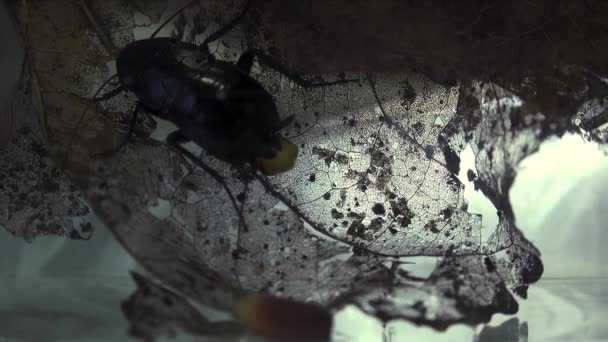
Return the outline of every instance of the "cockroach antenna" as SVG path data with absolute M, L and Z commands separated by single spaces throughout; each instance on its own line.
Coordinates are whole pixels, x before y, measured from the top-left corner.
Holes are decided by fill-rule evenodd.
M 196 0 L 190 0 L 179 9 L 162 23 L 151 35 L 149 38 L 153 38 L 171 21 L 184 10 L 192 4 Z

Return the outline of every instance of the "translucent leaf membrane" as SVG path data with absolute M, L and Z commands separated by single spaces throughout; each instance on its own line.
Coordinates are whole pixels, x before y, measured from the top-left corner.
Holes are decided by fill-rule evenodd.
M 493 84 L 475 83 L 461 86 L 457 117 L 466 120 L 454 120 L 442 134 L 441 140 L 444 144 L 444 151 L 451 153 L 458 153 L 463 150 L 465 144 L 470 144 L 476 156 L 476 168 L 478 173 L 475 180 L 475 186 L 483 192 L 497 208 L 499 221 L 496 231 L 489 237 L 486 247 L 492 251 L 505 251 L 500 258 L 499 264 L 506 282 L 520 295 L 525 297 L 528 284 L 537 281 L 542 274 L 543 269 L 539 251 L 525 239 L 514 223 L 515 219 L 509 202 L 508 191 L 515 177 L 515 167 L 524 157 L 537 150 L 543 139 L 550 134 L 543 128 L 552 126 L 555 133 L 562 132 L 568 127 L 548 124 L 545 116 L 540 113 L 525 113 L 522 107 L 522 101 L 513 94 Z M 478 123 L 471 126 L 471 122 Z
M 374 90 L 366 80 L 360 84 L 311 90 L 284 87 L 276 97 L 280 112 L 296 115 L 296 122 L 285 134 L 300 146 L 301 155 L 295 168 L 288 173 L 270 180 L 280 192 L 282 197 L 308 220 L 314 222 L 313 228 L 371 253 L 387 256 L 441 255 L 449 248 L 457 254 L 479 253 L 480 241 L 479 231 L 481 222 L 478 216 L 463 211 L 463 184 L 447 169 L 445 157 L 436 151 L 437 135 L 453 115 L 457 94 L 454 89 L 435 86 L 421 76 L 403 75 L 398 76 L 378 75 L 381 80 L 374 86 L 381 102 L 374 97 Z M 399 93 L 405 83 L 413 87 L 417 93 L 431 94 L 404 102 Z
M 75 239 L 88 239 L 94 231 L 89 219 L 90 209 L 82 195 L 63 172 L 53 164 L 48 155 L 47 147 L 35 136 L 30 128 L 25 126 L 17 130 L 14 138 L 0 152 L 0 158 L 3 162 L 0 166 L 0 225 L 15 236 L 30 241 L 40 235 L 57 235 Z
M 507 289 L 501 276 L 496 271 L 489 271 L 484 258 L 477 256 L 444 258 L 426 281 L 416 284 L 396 276 L 389 297 L 377 287 L 369 288 L 366 292 L 358 294 L 353 300 L 365 311 L 381 319 L 392 319 L 399 317 L 407 319 L 418 324 L 429 325 L 437 329 L 442 330 L 455 323 L 477 324 L 481 322 L 488 322 L 493 313 L 514 314 L 518 309 L 518 304 Z
M 237 339 L 242 333 L 242 328 L 234 322 L 210 322 L 185 298 L 174 292 L 165 288 L 144 276 L 137 273 L 131 273 L 138 287 L 135 293 L 123 303 L 122 310 L 131 323 L 129 330 L 130 335 L 143 340 L 153 340 L 159 337 L 169 337 L 174 338 L 185 333 L 196 336 L 207 336 L 213 339 L 205 339 L 206 341 L 217 340 Z
M 266 177 L 246 167 L 233 167 L 202 152 L 196 162 L 158 140 L 132 138 L 124 149 L 105 158 L 90 157 L 94 153 L 110 150 L 124 139 L 125 115 L 133 105 L 133 97 L 124 94 L 96 104 L 87 99 L 109 73 L 105 63 L 112 58 L 104 46 L 113 45 L 118 49 L 133 39 L 134 10 L 117 3 L 92 4 L 96 25 L 85 10 L 71 3 L 57 0 L 31 6 L 27 36 L 35 52 L 29 66 L 39 76 L 44 101 L 40 109 L 49 123 L 51 153 L 119 241 L 156 279 L 153 283 L 138 277 L 139 292 L 127 302 L 132 327 L 143 327 L 147 334 L 159 335 L 196 325 L 202 319 L 183 303 L 176 307 L 160 306 L 165 291 L 150 290 L 144 301 L 139 299 L 146 288 L 163 287 L 181 301 L 191 301 L 236 313 L 240 299 L 253 292 L 304 302 L 311 301 L 333 310 L 352 303 L 383 321 L 403 318 L 440 329 L 458 322 L 473 324 L 488 321 L 492 313 L 515 313 L 518 306 L 509 289 L 525 298 L 527 285 L 539 279 L 543 269 L 539 252 L 516 227 L 507 196 L 519 161 L 535 150 L 546 136 L 573 128 L 569 122 L 555 120 L 523 107 L 517 97 L 493 84 L 467 83 L 452 88 L 439 86 L 420 74 L 347 75 L 360 78 L 359 82 L 311 89 L 302 89 L 265 65 L 256 65 L 252 73 L 272 94 L 283 118 L 295 114 L 295 121 L 281 133 L 301 149 L 295 168 L 278 176 Z M 459 155 L 469 143 L 476 156 L 476 186 L 493 202 L 499 215 L 499 222 L 487 239 L 481 234 L 481 215 L 468 213 L 463 184 L 458 179 Z M 168 32 L 189 41 L 200 41 L 205 28 L 212 30 L 233 17 L 242 3 L 202 2 L 188 9 Z M 428 279 L 410 277 L 396 258 L 421 255 L 443 257 Z M 218 59 L 234 61 L 246 45 L 237 29 L 209 47 Z M 148 312 L 171 328 L 155 330 L 139 312 Z M 139 11 L 156 22 L 160 6 L 140 7 Z M 43 16 L 62 6 L 74 17 L 68 22 L 60 16 Z M 135 130 L 148 137 L 154 124 L 142 119 Z M 51 43 L 62 47 L 63 54 L 43 52 Z M 337 80 L 341 75 L 323 75 L 326 79 Z M 78 126 L 86 106 L 89 112 Z M 171 2 L 163 18 L 175 7 Z
M 579 110 L 573 122 L 583 131 L 585 136 L 589 139 L 604 145 L 608 142 L 608 117 L 608 98 L 602 98 L 598 99 L 593 99 L 584 103 Z

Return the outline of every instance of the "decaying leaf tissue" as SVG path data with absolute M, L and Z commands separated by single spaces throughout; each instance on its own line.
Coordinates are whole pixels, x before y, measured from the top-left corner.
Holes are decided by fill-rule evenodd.
M 608 5 L 599 1 L 555 4 L 551 1 L 477 2 L 332 1 L 284 2 L 273 0 L 130 1 L 66 0 L 24 1 L 8 1 L 26 54 L 18 93 L 7 115 L 14 119 L 11 141 L 2 148 L 1 225 L 14 234 L 30 240 L 39 234 L 58 234 L 86 240 L 94 232 L 87 217 L 93 211 L 149 275 L 133 274 L 139 289 L 123 306 L 134 336 L 148 340 L 180 331 L 210 338 L 238 338 L 243 329 L 235 322 L 210 323 L 195 307 L 202 304 L 234 314 L 236 320 L 248 321 L 242 303 L 256 294 L 307 303 L 331 312 L 351 303 L 383 321 L 403 319 L 442 330 L 458 322 L 473 324 L 487 322 L 494 313 L 514 314 L 519 309 L 515 297 L 526 298 L 528 286 L 543 275 L 540 253 L 516 226 L 508 195 L 517 163 L 536 150 L 546 137 L 575 131 L 604 144 L 607 139 L 607 28 L 601 20 L 608 11 Z M 132 85 L 115 61 L 127 45 L 150 36 L 172 14 L 178 13 L 158 34 L 172 54 L 172 67 L 190 70 L 163 82 L 146 74 L 148 93 Z M 468 212 L 459 172 L 459 155 L 468 144 L 475 152 L 477 173 L 469 176 L 497 210 L 500 221 L 489 236 L 482 234 L 482 216 Z M 200 119 L 189 121 L 162 109 L 176 110 L 175 98 L 193 86 L 181 78 L 186 74 L 215 95 L 213 102 L 193 95 Z M 439 256 L 441 261 L 428 278 L 415 278 L 402 269 L 400 259 L 409 256 Z M 233 94 L 248 81 L 246 91 L 266 89 L 279 114 L 267 126 L 260 124 L 273 113 L 259 111 L 261 100 Z M 141 62 L 130 66 L 166 71 L 157 54 L 140 54 Z M 164 138 L 168 123 L 151 119 L 161 117 L 174 123 L 185 141 L 194 140 L 199 146 Z M 232 116 L 233 124 L 210 113 L 212 109 Z M 260 129 L 273 139 L 251 141 Z M 246 119 L 248 105 L 252 105 L 257 120 Z M 195 131 L 217 125 L 223 131 Z M 294 305 L 293 315 L 309 312 Z M 259 330 L 273 337 L 272 326 Z

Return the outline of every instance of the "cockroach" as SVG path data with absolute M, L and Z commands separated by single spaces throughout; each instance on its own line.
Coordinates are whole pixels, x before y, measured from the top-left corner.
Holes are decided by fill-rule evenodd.
M 117 73 L 105 81 L 93 95 L 92 103 L 106 100 L 125 91 L 131 92 L 137 99 L 132 112 L 127 136 L 119 146 L 96 156 L 116 153 L 126 145 L 134 130 L 139 113 L 150 114 L 174 123 L 179 128 L 167 137 L 166 142 L 178 150 L 213 177 L 227 192 L 244 225 L 244 219 L 235 198 L 221 175 L 181 145 L 192 140 L 211 155 L 241 169 L 250 166 L 268 177 L 288 171 L 295 163 L 298 153 L 298 147 L 277 132 L 293 121 L 293 115 L 281 119 L 272 96 L 250 73 L 255 60 L 276 70 L 298 85 L 307 88 L 324 86 L 358 81 L 354 79 L 342 79 L 331 82 L 312 82 L 290 71 L 271 56 L 258 49 L 246 49 L 234 63 L 217 59 L 209 50 L 209 43 L 219 39 L 235 27 L 245 15 L 250 5 L 248 0 L 239 15 L 217 31 L 211 34 L 199 45 L 188 43 L 169 37 L 155 37 L 160 30 L 195 0 L 191 0 L 158 27 L 149 38 L 132 42 L 118 52 L 116 60 Z M 102 89 L 117 78 L 120 83 L 118 87 L 100 96 Z M 75 129 L 75 133 L 85 117 L 88 106 L 84 110 Z M 66 152 L 66 159 L 72 143 L 70 140 Z
M 150 38 L 135 41 L 122 48 L 116 59 L 117 77 L 120 83 L 120 87 L 99 98 L 94 97 L 96 101 L 106 99 L 126 90 L 134 94 L 137 99 L 131 118 L 128 138 L 113 151 L 122 149 L 133 131 L 139 112 L 146 112 L 175 124 L 179 129 L 167 136 L 167 143 L 176 146 L 192 140 L 211 155 L 235 166 L 252 165 L 266 175 L 275 175 L 289 170 L 295 163 L 298 152 L 297 146 L 281 136 L 278 132 L 292 121 L 293 116 L 281 119 L 271 94 L 256 80 L 249 75 L 255 59 L 278 71 L 297 84 L 305 88 L 357 81 L 344 79 L 332 82 L 314 83 L 290 72 L 272 57 L 255 48 L 244 51 L 235 63 L 217 59 L 209 50 L 208 45 L 234 28 L 246 13 L 250 5 L 249 0 L 239 15 L 225 26 L 209 36 L 199 45 L 183 42 L 173 38 L 155 38 L 156 33 L 175 16 L 194 1 L 190 1 L 156 30 Z

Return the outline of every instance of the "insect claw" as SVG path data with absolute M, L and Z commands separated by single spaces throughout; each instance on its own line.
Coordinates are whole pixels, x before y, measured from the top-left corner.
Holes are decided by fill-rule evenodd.
M 222 186 L 226 192 L 234 208 L 237 212 L 239 216 L 239 228 L 243 227 L 244 231 L 249 231 L 242 211 L 242 207 L 239 206 L 236 199 L 225 180 L 216 170 L 209 166 L 187 149 L 180 145 L 180 142 L 185 142 L 184 138 L 179 131 L 177 131 L 170 134 L 170 135 L 167 139 L 168 144 L 177 150 L 194 164 L 204 170 Z
M 119 94 L 123 91 L 123 87 L 119 86 L 118 87 L 100 96 L 94 97 L 96 98 L 90 99 L 94 102 L 101 102 L 109 99 Z
M 256 57 L 259 62 L 275 70 L 296 84 L 306 89 L 318 87 L 321 87 L 347 83 L 360 82 L 360 79 L 344 79 L 333 81 L 326 81 L 314 82 L 290 71 L 289 68 L 284 65 L 272 56 L 259 49 L 250 49 L 242 53 L 237 64 L 241 69 L 249 68 L 253 57 Z

